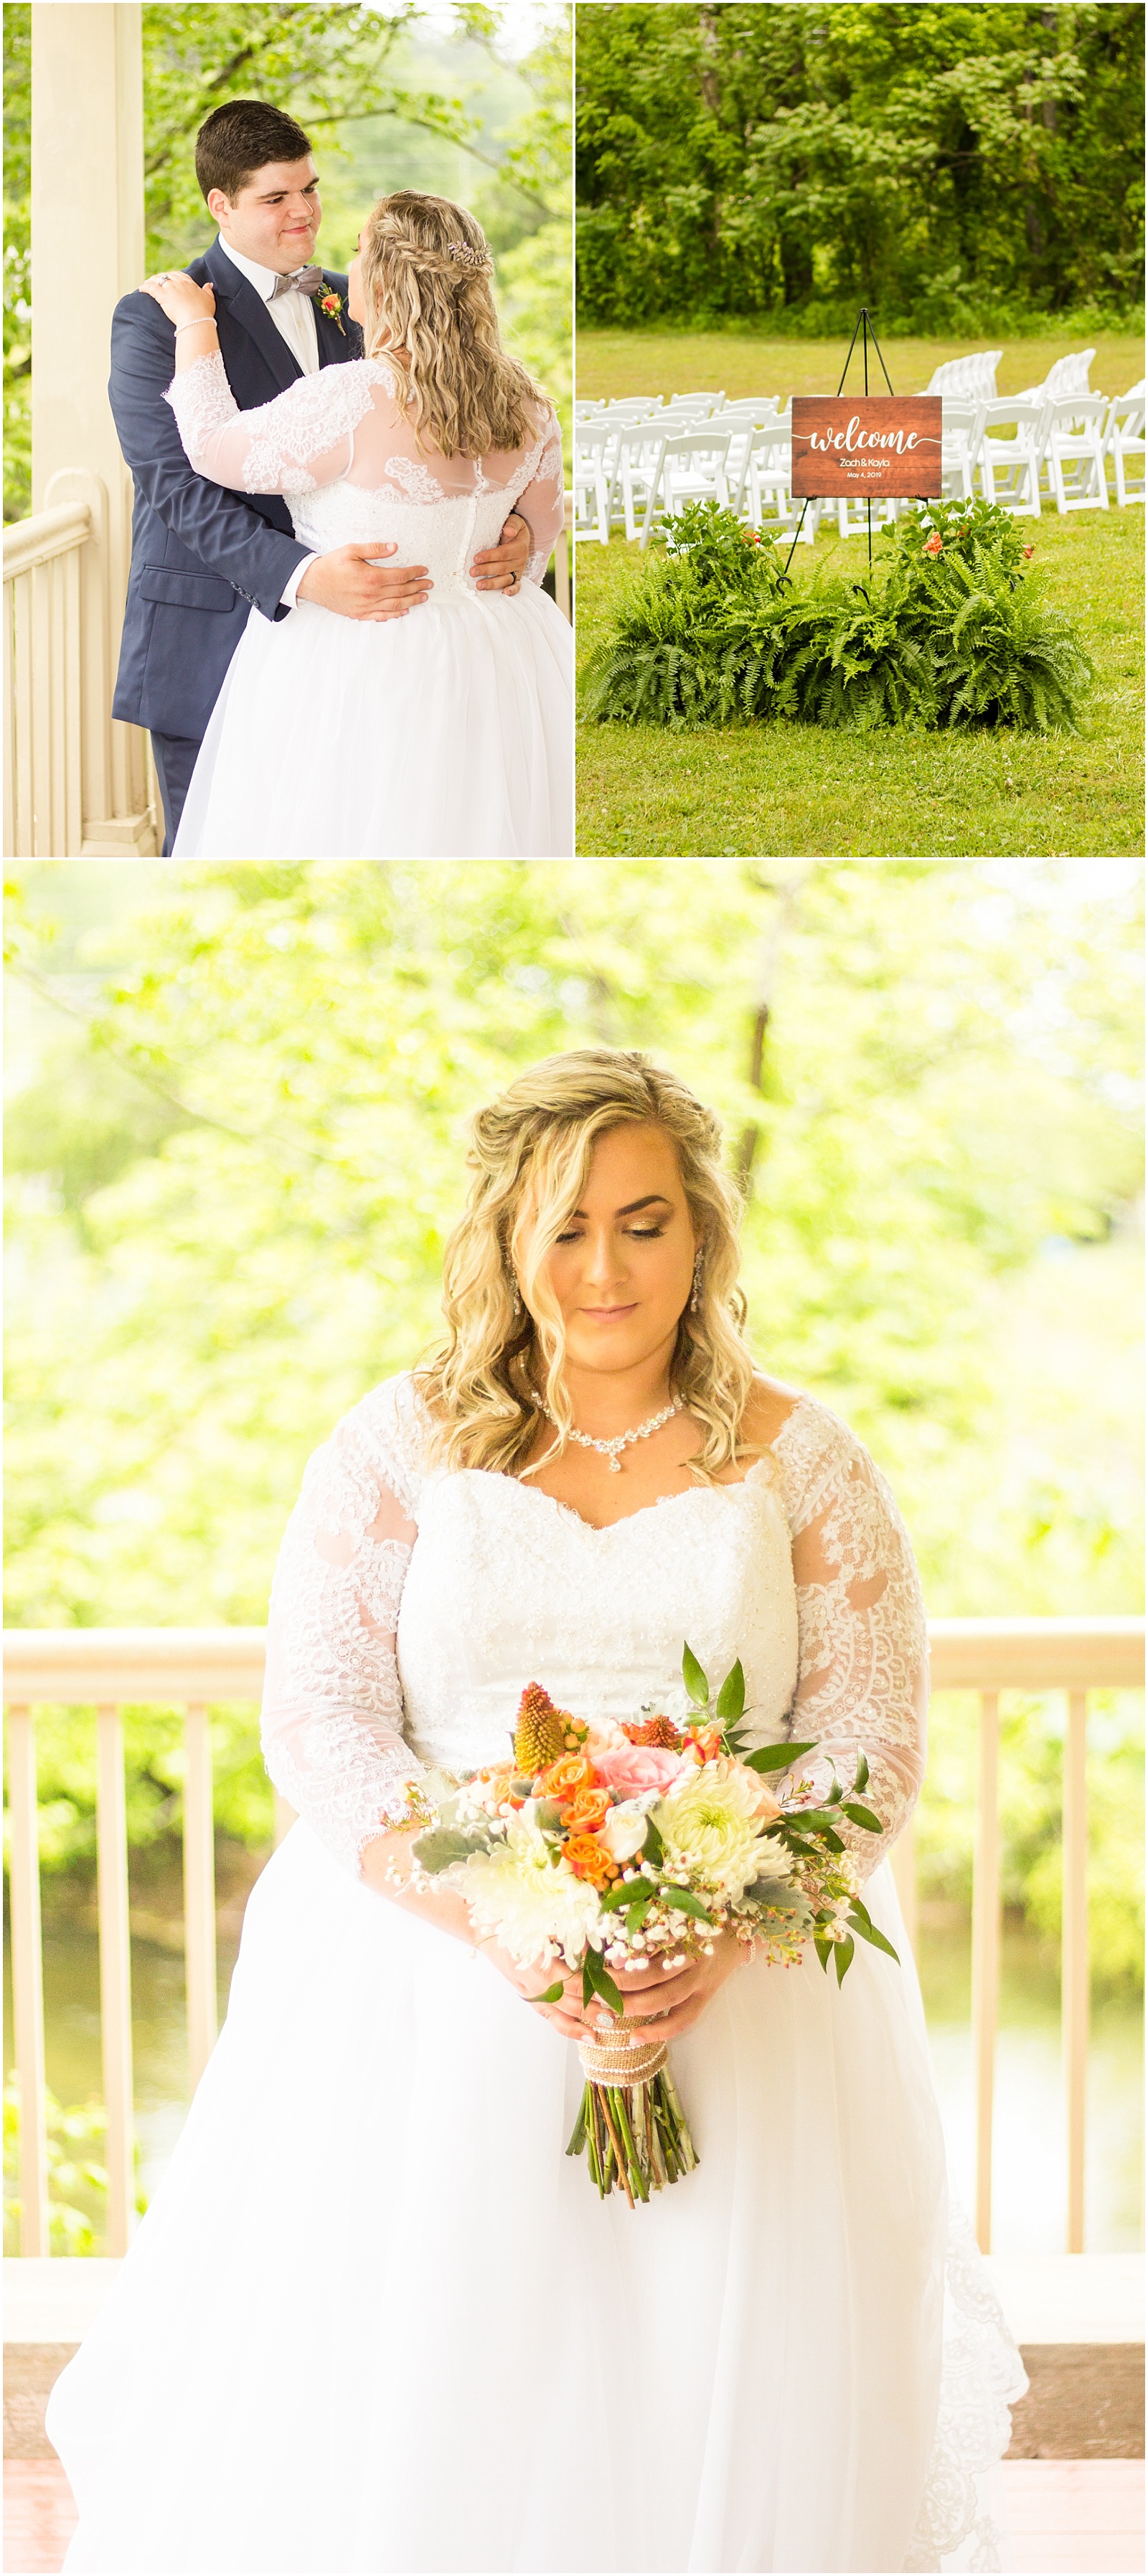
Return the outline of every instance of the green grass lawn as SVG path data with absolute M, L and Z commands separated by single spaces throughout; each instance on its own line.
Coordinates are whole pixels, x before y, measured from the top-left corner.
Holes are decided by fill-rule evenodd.
M 578 328 L 576 347 L 576 393 L 581 400 L 650 393 L 665 396 L 702 389 L 723 390 L 728 399 L 758 395 L 825 394 L 836 393 L 849 341 L 812 341 L 729 331 L 704 333 L 657 330 L 629 333 Z M 986 342 L 900 338 L 880 341 L 894 392 L 904 396 L 923 391 L 937 365 L 985 346 Z M 1016 339 L 1006 346 L 997 370 L 997 391 L 1002 398 L 1043 381 L 1056 360 L 1082 344 L 1079 336 L 1053 336 Z M 1132 334 L 1099 335 L 1090 380 L 1094 389 L 1111 397 L 1127 390 L 1144 376 L 1144 343 Z M 862 391 L 860 345 L 850 368 L 848 390 Z M 870 357 L 870 392 L 885 391 L 880 369 Z
M 1142 738 L 1143 509 L 1077 512 L 1062 519 L 1046 504 L 1039 527 L 1029 521 L 1051 602 L 1075 618 L 1099 672 L 1082 736 L 987 732 L 908 734 L 894 728 L 859 735 L 780 721 L 674 733 L 659 727 L 580 723 L 578 734 L 578 852 L 583 855 L 703 856 L 1094 856 L 1140 853 L 1144 846 Z M 577 636 L 580 662 L 608 629 L 612 600 L 639 551 L 616 535 L 608 548 L 584 542 L 577 549 Z M 793 578 L 808 582 L 816 565 L 864 569 L 866 540 L 822 528 L 813 546 L 799 545 L 793 559 Z

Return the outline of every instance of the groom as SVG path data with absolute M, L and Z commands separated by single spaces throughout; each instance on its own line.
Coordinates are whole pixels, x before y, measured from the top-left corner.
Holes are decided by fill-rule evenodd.
M 164 855 L 170 855 L 202 736 L 253 604 L 271 621 L 289 615 L 300 598 L 352 618 L 380 620 L 405 615 L 430 595 L 426 566 L 387 567 L 378 560 L 396 549 L 373 540 L 314 556 L 295 540 L 287 501 L 276 495 L 238 494 L 201 478 L 188 463 L 165 392 L 174 377 L 174 329 L 153 297 L 136 291 L 121 299 L 113 317 L 110 398 L 121 447 L 134 476 L 133 546 L 113 715 L 149 728 L 166 820 Z M 347 313 L 347 278 L 311 264 L 322 212 L 309 139 L 289 116 L 262 101 L 232 100 L 212 113 L 197 134 L 195 171 L 220 237 L 187 273 L 214 290 L 219 350 L 239 410 L 265 405 L 303 374 L 363 356 L 362 333 Z M 524 521 L 511 512 L 498 547 L 476 556 L 470 570 L 482 588 L 518 589 L 532 543 Z

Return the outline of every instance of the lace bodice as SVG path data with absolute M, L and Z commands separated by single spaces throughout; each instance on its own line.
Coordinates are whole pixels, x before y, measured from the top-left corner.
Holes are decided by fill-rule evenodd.
M 371 539 L 396 543 L 391 563 L 426 563 L 441 601 L 459 587 L 477 595 L 466 570 L 475 552 L 496 543 L 511 508 L 529 523 L 533 541 L 528 576 L 540 583 L 563 520 L 563 471 L 558 419 L 549 407 L 538 409 L 536 438 L 521 448 L 475 459 L 419 447 L 413 428 L 398 409 L 390 366 L 378 359 L 354 360 L 302 377 L 266 405 L 241 412 L 235 403 L 218 350 L 177 373 L 167 393 L 189 461 L 206 478 L 239 491 L 280 492 L 288 499 L 297 538 L 316 553 Z
M 263 1748 L 270 1777 L 343 1863 L 357 1874 L 363 1847 L 403 1810 L 405 1785 L 429 1764 L 468 1769 L 503 1755 L 523 1685 L 533 1678 L 581 1715 L 631 1716 L 650 1698 L 672 1716 L 686 1714 L 680 1655 L 685 1638 L 712 1676 L 741 1656 L 747 1676 L 747 1742 L 816 1737 L 849 1781 L 858 1748 L 869 1757 L 872 1802 L 887 1823 L 885 1836 L 851 1833 L 861 1874 L 872 1870 L 907 1819 L 924 1774 L 926 1636 L 920 1591 L 907 1536 L 886 1484 L 846 1426 L 811 1398 L 797 1400 L 771 1449 L 738 1485 L 697 1486 L 599 1530 L 532 1486 L 506 1476 L 425 1466 L 429 1419 L 409 1374 L 384 1382 L 351 1411 L 312 1458 L 281 1551 L 272 1593 L 263 1717 Z

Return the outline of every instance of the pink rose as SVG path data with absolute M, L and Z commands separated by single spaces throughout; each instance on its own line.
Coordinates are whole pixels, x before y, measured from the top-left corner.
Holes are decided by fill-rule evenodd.
M 624 1742 L 618 1747 L 595 1756 L 595 1769 L 598 1777 L 625 1797 L 637 1797 L 646 1792 L 664 1790 L 677 1778 L 685 1766 L 681 1755 L 663 1748 L 634 1745 Z

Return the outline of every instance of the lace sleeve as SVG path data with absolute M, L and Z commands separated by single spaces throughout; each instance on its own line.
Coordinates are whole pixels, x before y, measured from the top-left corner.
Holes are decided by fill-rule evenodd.
M 564 490 L 561 436 L 556 414 L 550 410 L 539 441 L 530 456 L 530 478 L 512 505 L 530 525 L 533 542 L 526 577 L 541 584 L 557 538 L 564 524 Z
M 924 1773 L 927 1705 L 927 1633 L 921 1591 L 909 1541 L 891 1493 L 862 1446 L 833 1413 L 804 1399 L 789 1416 L 775 1445 L 791 1532 L 799 1621 L 799 1677 L 792 1722 L 800 1738 L 815 1737 L 837 1764 L 847 1790 L 858 1750 L 865 1750 L 871 1781 L 863 1801 L 881 1815 L 886 1829 L 881 1837 L 841 1823 L 863 1879 L 882 1860 L 908 1820 Z
M 399 1602 L 416 1530 L 413 1515 L 418 1485 L 399 1406 L 403 1380 L 390 1382 L 355 1408 L 311 1459 L 280 1551 L 271 1598 L 261 1736 L 266 1767 L 277 1788 L 356 1876 L 363 1846 L 404 1813 L 404 1786 L 424 1770 L 404 1739 L 402 1698 L 395 1657 L 395 1632 Z
M 204 478 L 236 490 L 301 495 L 346 473 L 353 453 L 354 430 L 372 408 L 374 384 L 381 374 L 369 361 L 351 361 L 304 375 L 270 402 L 242 413 L 236 404 L 218 350 L 177 372 L 165 398 L 171 406 L 188 460 Z

